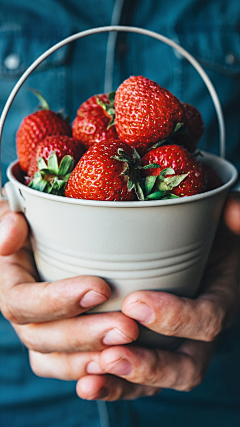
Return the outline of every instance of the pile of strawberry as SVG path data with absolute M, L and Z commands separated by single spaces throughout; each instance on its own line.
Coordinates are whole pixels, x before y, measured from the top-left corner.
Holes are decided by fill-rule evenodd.
M 132 76 L 123 82 L 115 93 L 94 95 L 82 104 L 78 110 L 72 125 L 60 115 L 52 111 L 39 92 L 35 91 L 42 104 L 40 110 L 24 118 L 17 133 L 17 148 L 19 163 L 25 177 L 25 183 L 32 188 L 49 193 L 80 199 L 122 201 L 161 199 L 190 196 L 221 186 L 221 181 L 213 170 L 197 160 L 194 154 L 204 131 L 204 126 L 201 115 L 195 107 L 189 104 L 180 102 L 172 93 L 150 80 L 141 76 Z

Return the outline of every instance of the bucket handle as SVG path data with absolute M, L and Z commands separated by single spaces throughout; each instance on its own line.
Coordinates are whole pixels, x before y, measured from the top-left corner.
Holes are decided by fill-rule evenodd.
M 223 114 L 220 102 L 218 96 L 212 83 L 205 71 L 196 59 L 182 47 L 172 40 L 162 35 L 152 31 L 136 27 L 126 26 L 104 26 L 83 31 L 75 34 L 64 39 L 53 46 L 35 60 L 23 74 L 14 87 L 8 98 L 0 118 L 0 199 L 4 199 L 8 198 L 2 193 L 1 164 L 1 142 L 4 125 L 10 108 L 18 92 L 23 84 L 32 72 L 48 57 L 57 50 L 71 42 L 90 35 L 107 32 L 130 32 L 145 35 L 161 41 L 170 46 L 188 60 L 200 75 L 205 83 L 210 94 L 215 108 L 219 127 L 219 134 L 220 156 L 224 158 L 225 156 L 225 127 Z

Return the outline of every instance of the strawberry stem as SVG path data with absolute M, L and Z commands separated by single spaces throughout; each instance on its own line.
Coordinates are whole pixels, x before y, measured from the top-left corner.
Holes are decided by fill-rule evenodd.
M 36 89 L 30 88 L 29 87 L 29 91 L 33 92 L 36 97 L 37 97 L 40 102 L 39 109 L 44 110 L 50 110 L 50 108 L 48 103 L 41 93 Z
M 147 150 L 149 151 L 155 149 L 163 145 L 168 144 L 168 145 L 173 144 L 171 137 L 175 136 L 176 134 L 180 134 L 182 135 L 187 133 L 187 128 L 185 124 L 180 122 L 178 122 L 175 126 L 174 130 L 164 139 L 160 141 L 158 141 Z
M 109 130 L 109 128 L 115 124 L 115 109 L 114 104 L 115 96 L 115 92 L 110 92 L 108 95 L 108 97 L 109 103 L 105 103 L 98 97 L 96 97 L 98 105 L 102 107 L 105 112 L 106 112 L 110 119 L 110 121 L 107 127 L 107 130 Z
M 47 165 L 43 158 L 38 158 L 38 170 L 35 174 L 33 179 L 28 185 L 29 187 L 39 191 L 64 196 L 65 188 L 74 166 L 74 160 L 70 155 L 65 155 L 58 166 L 58 160 L 55 152 L 53 152 L 49 158 Z

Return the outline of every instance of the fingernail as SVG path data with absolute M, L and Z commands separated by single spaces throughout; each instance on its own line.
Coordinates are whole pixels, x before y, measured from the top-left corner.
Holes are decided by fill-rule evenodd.
M 154 321 L 155 317 L 154 311 L 153 311 L 151 307 L 144 303 L 143 303 L 138 302 L 130 304 L 126 309 L 125 307 L 124 314 L 134 319 L 141 323 L 148 324 L 152 323 Z
M 125 359 L 121 359 L 121 360 L 115 363 L 108 371 L 113 374 L 123 376 L 129 375 L 132 371 L 133 368 L 131 363 L 127 360 Z
M 94 361 L 91 361 L 87 366 L 86 370 L 88 374 L 102 374 L 103 372 L 100 367 L 98 363 Z
M 95 306 L 104 302 L 107 301 L 107 297 L 105 295 L 98 293 L 94 291 L 88 291 L 83 297 L 80 301 L 80 305 L 84 308 L 88 308 L 94 306 Z
M 104 337 L 103 340 L 103 344 L 108 345 L 120 345 L 132 342 L 132 340 L 125 335 L 119 330 L 116 327 L 108 332 L 107 333 Z

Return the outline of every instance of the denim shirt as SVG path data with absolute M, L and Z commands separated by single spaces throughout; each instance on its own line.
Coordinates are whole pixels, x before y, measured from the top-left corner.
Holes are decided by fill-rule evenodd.
M 129 25 L 148 29 L 162 34 L 176 41 L 198 60 L 212 80 L 222 105 L 226 124 L 226 157 L 240 169 L 240 128 L 239 124 L 240 70 L 240 8 L 238 0 L 131 0 L 125 1 L 115 0 L 40 0 L 35 2 L 27 0 L 1 0 L 0 15 L 0 112 L 12 89 L 22 74 L 39 55 L 59 41 L 77 32 L 90 28 L 112 24 Z M 76 383 L 36 377 L 30 370 L 27 350 L 18 338 L 10 324 L 0 314 L 0 427 L 79 427 L 83 426 L 96 427 L 142 427 L 150 426 L 199 427 L 204 425 L 213 427 L 240 426 L 239 402 L 240 398 L 240 338 L 238 321 L 230 331 L 222 333 L 204 382 L 189 393 L 166 390 L 156 397 L 110 403 L 81 401 L 75 394 Z M 201 149 L 219 153 L 218 125 L 212 101 L 208 91 L 196 71 L 188 61 L 171 48 L 156 40 L 138 34 L 120 33 L 112 47 L 115 63 L 106 66 L 106 56 L 111 46 L 111 39 L 105 33 L 88 37 L 65 46 L 46 59 L 29 77 L 17 95 L 7 117 L 2 140 L 2 175 L 5 182 L 7 165 L 16 158 L 15 135 L 22 119 L 36 109 L 37 101 L 28 88 L 37 88 L 48 100 L 51 108 L 56 111 L 63 109 L 73 120 L 81 103 L 94 94 L 105 92 L 106 87 L 115 90 L 122 81 L 131 75 L 142 75 L 154 80 L 171 91 L 181 100 L 195 105 L 200 111 L 205 122 L 206 130 L 200 145 Z

